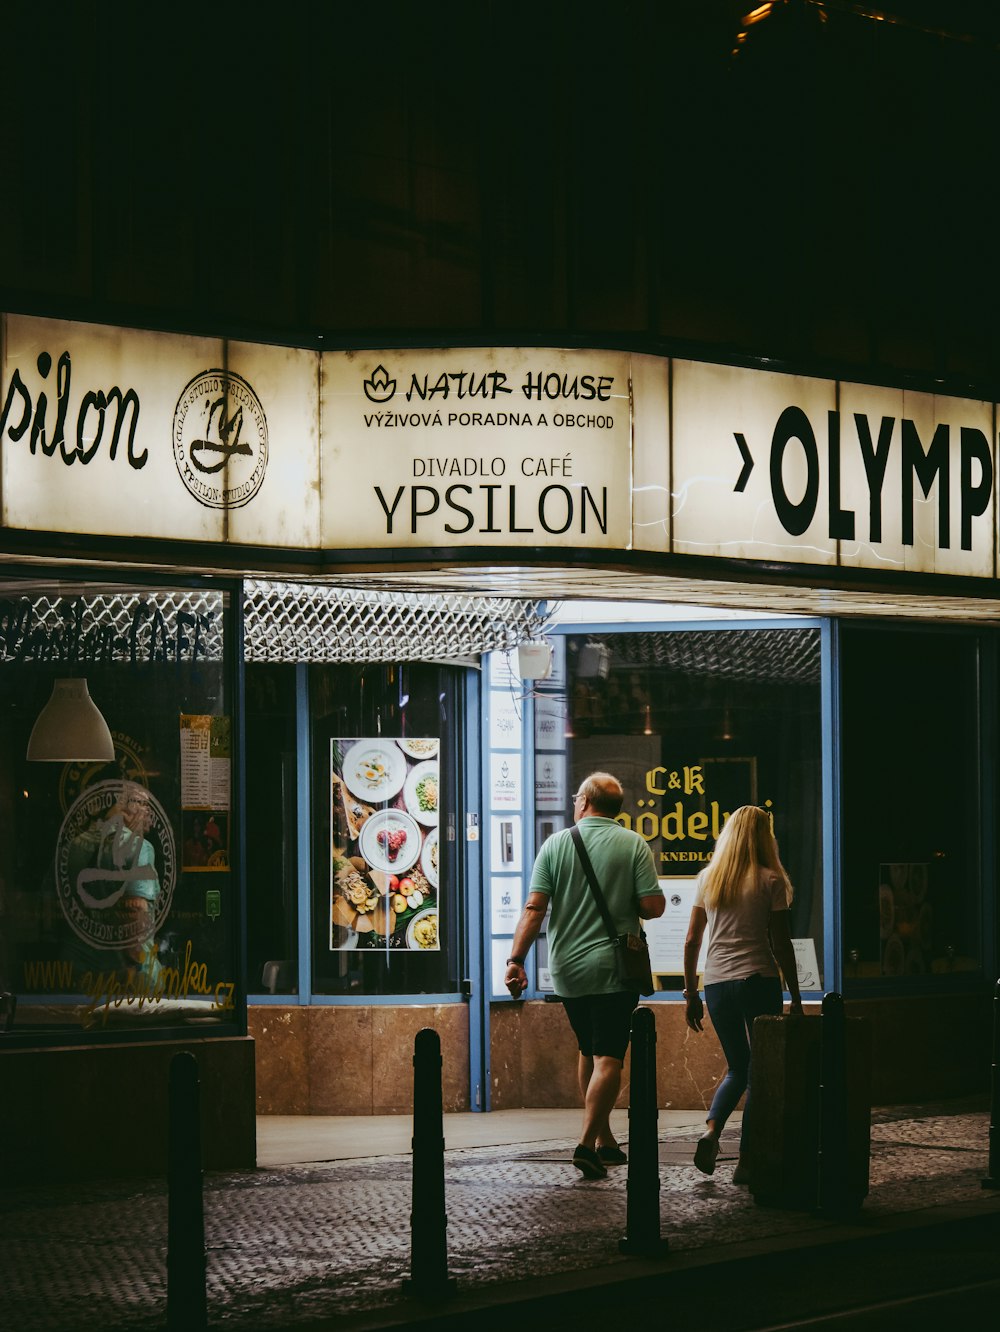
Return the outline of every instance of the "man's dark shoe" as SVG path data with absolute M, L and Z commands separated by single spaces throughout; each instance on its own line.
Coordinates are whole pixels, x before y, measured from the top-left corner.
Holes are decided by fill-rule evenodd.
M 597 1153 L 600 1161 L 607 1165 L 616 1165 L 627 1164 L 628 1159 L 626 1154 L 618 1144 L 606 1146 L 598 1146 Z
M 576 1147 L 573 1157 L 573 1165 L 582 1172 L 584 1178 L 594 1180 L 607 1178 L 607 1169 L 596 1151 L 581 1144 Z

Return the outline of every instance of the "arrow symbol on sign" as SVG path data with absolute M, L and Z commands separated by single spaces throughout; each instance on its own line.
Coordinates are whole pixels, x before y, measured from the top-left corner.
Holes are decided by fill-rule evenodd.
M 743 468 L 734 488 L 736 494 L 744 491 L 754 466 L 754 462 L 743 434 L 736 432 L 734 436 L 740 450 L 743 461 Z

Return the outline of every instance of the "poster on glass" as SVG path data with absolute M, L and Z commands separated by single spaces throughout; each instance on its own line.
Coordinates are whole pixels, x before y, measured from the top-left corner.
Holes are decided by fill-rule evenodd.
M 330 740 L 331 815 L 330 950 L 355 949 L 435 951 L 440 949 L 438 922 L 440 769 L 438 739 L 373 737 Z
M 878 903 L 879 907 L 880 971 L 883 976 L 921 975 L 931 970 L 933 912 L 928 883 L 928 865 L 924 863 L 882 863 L 879 869 Z

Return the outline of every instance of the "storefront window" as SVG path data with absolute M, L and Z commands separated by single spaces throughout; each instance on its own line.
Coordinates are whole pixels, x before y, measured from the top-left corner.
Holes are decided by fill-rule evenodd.
M 298 991 L 297 834 L 296 666 L 285 664 L 258 664 L 245 668 L 246 717 L 247 917 L 248 984 L 252 990 L 271 994 L 294 994 Z
M 316 666 L 311 669 L 313 820 L 313 991 L 318 994 L 394 995 L 455 993 L 461 972 L 462 868 L 455 853 L 458 794 L 464 775 L 459 758 L 463 726 L 459 670 L 428 664 Z
M 817 628 L 621 633 L 567 636 L 564 662 L 536 701 L 536 844 L 572 820 L 570 797 L 587 773 L 606 769 L 620 778 L 626 791 L 621 820 L 650 844 L 668 901 L 665 916 L 648 927 L 658 989 L 671 991 L 683 988 L 683 943 L 698 872 L 708 862 L 716 838 L 730 812 L 744 803 L 760 804 L 770 812 L 783 860 L 795 889 L 791 923 L 804 989 L 822 988 L 823 939 L 820 669 L 820 634 Z M 541 950 L 539 984 L 545 989 L 544 946 Z
M 978 637 L 969 634 L 885 629 L 848 624 L 841 626 L 843 765 L 841 802 L 843 831 L 844 981 L 872 982 L 976 972 L 981 966 L 981 916 Z
M 236 1023 L 240 1004 L 236 963 L 239 914 L 232 861 L 236 833 L 232 792 L 233 725 L 228 638 L 228 595 L 217 590 L 8 581 L 0 592 L 0 758 L 0 988 L 18 996 L 13 1032 L 29 1039 L 60 1039 L 71 1030 L 95 1034 L 198 1024 L 199 1032 Z

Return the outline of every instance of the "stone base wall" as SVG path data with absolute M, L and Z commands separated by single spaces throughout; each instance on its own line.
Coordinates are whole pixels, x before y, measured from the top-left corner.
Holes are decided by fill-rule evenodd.
M 249 1029 L 257 1045 L 257 1113 L 296 1115 L 408 1114 L 412 1111 L 413 1037 L 423 1027 L 433 1027 L 442 1038 L 444 1111 L 469 1111 L 469 1017 L 467 1005 L 454 1005 L 307 1007 L 264 1006 L 250 1009 Z M 992 1030 L 992 996 L 949 996 L 847 1001 L 847 1015 L 869 1019 L 872 1038 L 872 1101 L 884 1105 L 977 1094 L 989 1091 Z M 490 1091 L 492 1109 L 579 1107 L 576 1044 L 561 1003 L 534 1001 L 516 1004 L 501 1003 L 491 1006 Z M 656 1020 L 659 1107 L 706 1112 L 726 1063 L 707 1016 L 703 1034 L 688 1030 L 681 1002 L 649 1003 Z M 630 1068 L 627 1058 L 619 1106 L 627 1106 Z M 807 1017 L 817 1020 L 821 1006 L 806 1004 Z
M 262 1006 L 249 1008 L 248 1027 L 257 1047 L 257 1109 L 260 1114 L 299 1115 L 358 1115 L 409 1114 L 412 1110 L 414 1037 L 424 1027 L 434 1028 L 441 1038 L 443 1103 L 444 1111 L 469 1111 L 469 1009 L 464 1004 L 388 1006 Z
M 248 1026 L 257 1051 L 257 1109 L 260 1114 L 305 1115 L 409 1114 L 412 1110 L 413 1040 L 420 1028 L 433 1027 L 442 1042 L 444 1111 L 470 1110 L 468 1008 L 464 1005 L 414 1006 L 262 1006 L 249 1009 Z M 540 1002 L 499 1004 L 491 1008 L 491 1108 L 566 1108 L 579 1106 L 575 1042 L 561 1004 Z M 687 1031 L 680 1004 L 651 1004 L 657 1021 L 658 1087 L 663 1108 L 706 1108 L 726 1066 L 710 1029 L 701 1035 Z M 619 1104 L 628 1104 L 628 1060 Z
M 236 1037 L 183 1042 L 125 1043 L 32 1050 L 0 1050 L 0 1177 L 9 1182 L 166 1174 L 169 1115 L 169 1076 L 171 1059 L 180 1051 L 191 1051 L 198 1060 L 203 1166 L 211 1171 L 255 1167 L 256 1141 L 253 1041 Z
M 491 1012 L 491 1097 L 493 1109 L 536 1108 L 572 1108 L 582 1104 L 577 1082 L 577 1044 L 561 1004 L 541 1001 L 495 1005 Z M 707 1110 L 715 1087 L 725 1073 L 725 1061 L 708 1022 L 703 1033 L 693 1033 L 687 1028 L 681 1003 L 650 1003 L 656 1020 L 658 1101 L 661 1108 Z M 627 1107 L 631 1064 L 627 1055 L 618 1105 Z
M 846 1001 L 847 1016 L 867 1018 L 872 1038 L 871 1102 L 886 1105 L 980 1094 L 990 1090 L 992 998 L 990 994 L 883 998 Z M 573 1035 L 560 1003 L 536 1002 L 494 1005 L 491 1012 L 491 1102 L 494 1109 L 537 1107 L 569 1108 L 581 1103 L 576 1077 L 577 1049 Z M 706 1013 L 704 1033 L 690 1032 L 684 1020 L 684 1006 L 677 1001 L 648 1004 L 656 1017 L 658 1102 L 661 1108 L 706 1110 L 727 1066 Z M 619 1106 L 628 1104 L 629 1062 L 626 1058 Z M 818 1018 L 820 1004 L 805 1004 L 806 1017 Z

